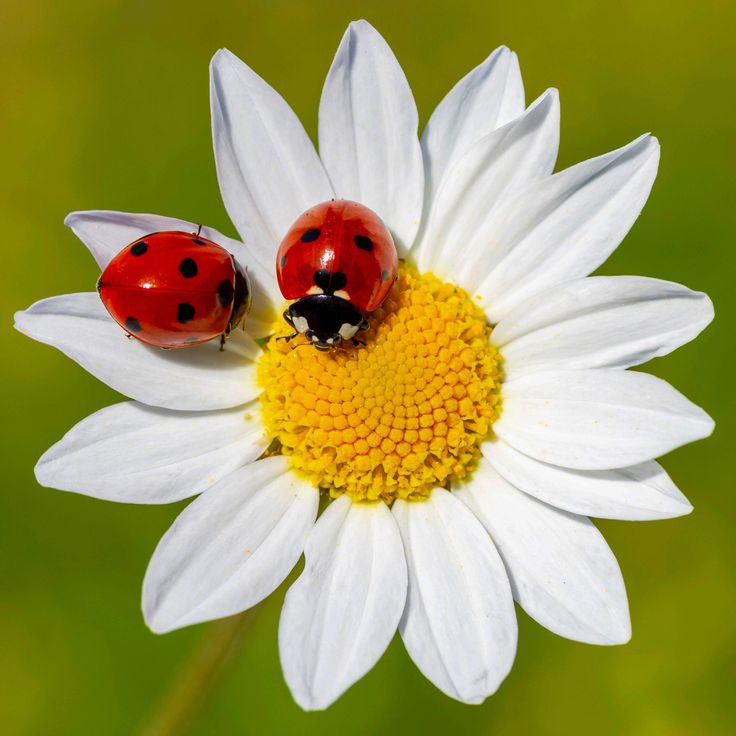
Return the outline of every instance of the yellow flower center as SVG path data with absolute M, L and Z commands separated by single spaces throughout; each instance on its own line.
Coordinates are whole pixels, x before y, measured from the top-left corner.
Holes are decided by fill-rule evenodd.
M 290 343 L 275 339 L 293 331 L 281 320 L 275 327 L 275 335 L 267 344 L 258 369 L 266 431 L 282 453 L 290 457 L 292 467 L 335 497 L 346 492 L 354 501 L 425 499 L 435 486 L 448 487 L 453 480 L 465 477 L 478 459 L 480 443 L 487 438 L 500 410 L 499 388 L 501 375 L 498 352 L 489 341 L 491 330 L 480 308 L 458 287 L 402 266 L 398 279 L 384 305 L 370 316 L 371 329 L 360 336 L 367 344 L 323 353 L 305 344 L 301 336 Z

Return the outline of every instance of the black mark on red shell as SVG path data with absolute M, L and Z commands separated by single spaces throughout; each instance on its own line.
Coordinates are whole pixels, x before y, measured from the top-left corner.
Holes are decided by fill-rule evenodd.
M 197 276 L 198 272 L 198 268 L 196 262 L 191 258 L 184 258 L 179 265 L 179 270 L 182 276 L 186 278 L 193 278 Z
M 310 228 L 304 232 L 301 236 L 300 240 L 305 243 L 312 242 L 319 238 L 321 231 L 316 228 Z
M 190 322 L 194 318 L 195 314 L 195 310 L 194 306 L 188 303 L 179 303 L 177 311 L 177 321 L 182 324 Z
M 362 235 L 356 235 L 354 238 L 354 242 L 357 247 L 362 250 L 369 252 L 373 250 L 373 242 L 368 236 Z
M 141 326 L 139 321 L 134 317 L 131 316 L 126 318 L 125 322 L 125 326 L 128 331 L 132 333 L 137 333 L 141 331 Z

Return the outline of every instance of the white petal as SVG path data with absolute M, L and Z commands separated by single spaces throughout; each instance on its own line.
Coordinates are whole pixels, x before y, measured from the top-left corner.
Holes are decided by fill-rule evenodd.
M 539 460 L 576 469 L 602 469 L 623 467 L 641 463 L 668 452 L 682 445 L 707 436 L 712 432 L 713 422 L 703 410 L 693 404 L 663 380 L 644 373 L 614 370 L 583 370 L 579 371 L 552 371 L 527 374 L 503 384 L 503 413 L 494 425 L 494 433 L 514 448 Z
M 493 221 L 496 211 L 505 209 L 504 202 L 518 188 L 551 173 L 556 159 L 559 140 L 559 98 L 556 90 L 550 89 L 534 102 L 523 115 L 481 139 L 447 171 L 440 184 L 413 254 L 421 271 L 430 271 L 461 284 L 475 282 L 475 274 L 487 272 L 489 245 L 486 235 L 489 221 Z
M 253 404 L 217 412 L 182 412 L 155 408 L 134 402 L 125 402 L 102 409 L 79 423 L 41 457 L 35 469 L 37 481 L 44 486 L 81 493 L 101 499 L 131 503 L 169 503 L 200 493 L 237 468 L 253 461 L 267 448 L 258 406 Z
M 478 292 L 491 323 L 497 323 L 522 301 L 554 285 L 588 275 L 600 265 L 620 243 L 638 216 L 649 194 L 658 167 L 659 145 L 655 138 L 643 136 L 625 147 L 577 165 L 532 184 L 490 222 L 484 235 L 492 252 L 486 268 L 475 275 L 475 281 L 463 285 L 469 290 Z
M 492 341 L 503 350 L 505 376 L 512 378 L 522 373 L 541 369 L 626 368 L 666 354 L 694 338 L 713 319 L 713 306 L 706 294 L 692 291 L 679 284 L 650 278 L 621 276 L 586 278 L 570 282 L 536 295 L 512 310 L 494 329 Z
M 284 676 L 295 700 L 304 710 L 321 710 L 328 706 L 375 665 L 394 635 L 406 601 L 407 575 L 402 544 L 398 529 L 389 509 L 383 504 L 353 504 L 346 495 L 329 504 L 310 534 L 305 549 L 305 570 L 287 593 L 279 625 L 279 647 Z
M 422 155 L 417 133 L 418 113 L 409 85 L 401 68 L 388 45 L 376 30 L 365 20 L 350 23 L 339 47 L 325 82 L 319 109 L 319 138 L 320 154 L 331 179 L 337 197 L 357 201 L 374 210 L 383 220 L 392 233 L 401 253 L 411 246 L 419 224 L 422 210 L 424 179 Z
M 171 230 L 197 233 L 201 225 L 178 219 L 156 215 L 100 210 L 71 212 L 64 221 L 88 248 L 102 270 L 115 255 L 127 245 L 139 238 L 154 232 Z M 266 269 L 254 258 L 252 249 L 210 227 L 201 226 L 200 234 L 225 248 L 248 273 L 253 291 L 253 306 L 245 326 L 250 335 L 256 338 L 271 334 L 273 323 L 277 315 L 276 310 L 283 300 L 278 289 L 273 262 Z
M 551 631 L 567 638 L 594 644 L 621 644 L 629 640 L 631 635 L 630 621 L 625 587 L 617 561 L 601 534 L 587 518 L 556 510 L 516 489 L 505 480 L 483 459 L 471 480 L 456 492 L 467 503 L 489 532 L 502 557 L 510 576 L 514 597 L 529 615 Z
M 286 458 L 279 456 L 265 459 L 236 470 L 193 501 L 179 516 L 157 546 L 146 573 L 143 588 L 143 611 L 147 625 L 158 634 L 196 623 L 235 614 L 256 604 L 276 589 L 299 559 L 317 513 L 319 492 L 288 469 Z
M 551 505 L 573 513 L 602 518 L 629 520 L 647 520 L 671 518 L 691 513 L 692 506 L 659 464 L 652 461 L 629 467 L 606 470 L 574 470 L 537 461 L 515 450 L 503 441 L 495 440 L 482 445 L 483 454 L 497 471 L 515 487 Z
M 488 58 L 459 81 L 434 110 L 423 132 L 421 140 L 425 171 L 425 208 L 430 205 L 445 173 L 476 143 L 490 133 L 514 119 L 524 111 L 524 91 L 517 56 L 507 48 L 502 46 L 494 51 Z
M 298 216 L 313 205 L 331 199 L 334 193 L 313 145 L 295 114 L 281 96 L 237 57 L 225 49 L 216 52 L 211 64 L 211 102 L 214 145 L 218 178 L 225 207 L 246 245 L 253 248 L 254 255 L 264 270 L 274 271 L 276 252 L 281 240 Z
M 479 703 L 496 690 L 510 670 L 515 655 L 517 627 L 510 586 L 502 561 L 484 529 L 468 509 L 448 492 L 437 488 L 425 502 L 396 501 L 393 508 L 403 539 L 409 574 L 408 601 L 400 626 L 401 635 L 409 654 L 425 676 L 450 697 L 469 703 Z
M 15 313 L 16 329 L 38 341 L 56 347 L 99 379 L 121 393 L 149 405 L 182 410 L 203 410 L 229 408 L 249 402 L 260 393 L 256 378 L 256 360 L 260 352 L 258 346 L 241 331 L 233 332 L 224 351 L 219 351 L 219 340 L 184 349 L 164 350 L 148 346 L 137 340 L 127 338 L 125 333 L 109 316 L 96 293 L 78 293 L 49 298 L 33 304 L 27 311 Z

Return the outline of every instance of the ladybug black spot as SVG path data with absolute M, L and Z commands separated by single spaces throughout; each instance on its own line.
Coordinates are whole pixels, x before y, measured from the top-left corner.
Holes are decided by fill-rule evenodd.
M 283 255 L 280 260 L 280 266 L 282 269 L 286 265 L 287 257 L 286 255 Z
M 195 244 L 200 245 L 206 245 L 206 241 L 203 240 L 198 238 L 199 237 L 193 237 L 192 240 Z
M 146 253 L 148 247 L 146 241 L 141 241 L 136 243 L 131 247 L 130 251 L 133 256 L 140 256 Z
M 355 235 L 354 240 L 355 244 L 358 248 L 369 252 L 373 250 L 373 243 L 371 239 L 367 236 L 363 235 Z
M 381 277 L 382 281 L 386 281 L 387 280 L 389 275 L 388 272 L 389 271 L 383 270 L 381 273 Z
M 139 321 L 135 318 L 131 316 L 126 318 L 125 322 L 125 326 L 128 331 L 132 333 L 136 333 L 140 332 L 142 328 Z
M 186 258 L 181 261 L 179 266 L 179 270 L 183 277 L 187 278 L 191 278 L 195 277 L 198 273 L 198 268 L 196 262 L 191 258 Z
M 331 274 L 327 269 L 319 269 L 314 273 L 313 278 L 314 283 L 326 294 L 330 295 L 339 290 L 344 289 L 347 283 L 346 275 L 342 272 L 337 271 Z
M 186 303 L 179 303 L 177 311 L 177 321 L 180 323 L 186 323 L 190 321 L 194 318 L 195 314 L 195 309 L 192 304 Z
M 234 296 L 234 288 L 232 282 L 226 279 L 219 283 L 217 290 L 217 300 L 221 307 L 225 308 L 232 304 Z
M 305 243 L 312 242 L 316 240 L 321 235 L 321 231 L 316 228 L 310 228 L 304 232 L 301 236 L 300 240 Z

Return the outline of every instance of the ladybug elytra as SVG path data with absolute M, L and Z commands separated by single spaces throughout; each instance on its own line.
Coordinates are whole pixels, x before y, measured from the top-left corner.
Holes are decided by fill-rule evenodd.
M 398 257 L 392 236 L 377 214 L 363 205 L 347 200 L 332 200 L 312 207 L 298 218 L 284 237 L 277 254 L 277 278 L 283 297 L 295 300 L 282 315 L 295 331 L 287 341 L 302 333 L 317 349 L 328 350 L 337 346 L 345 339 L 357 344 L 356 333 L 369 329 L 366 314 L 378 308 L 386 298 L 398 274 Z
M 98 280 L 97 289 L 106 308 L 115 321 L 133 337 L 147 344 L 165 349 L 189 347 L 220 337 L 222 345 L 232 329 L 244 319 L 250 308 L 251 288 L 247 275 L 238 265 L 231 254 L 220 245 L 197 234 L 174 231 L 152 233 L 140 238 L 122 249 L 109 263 Z

